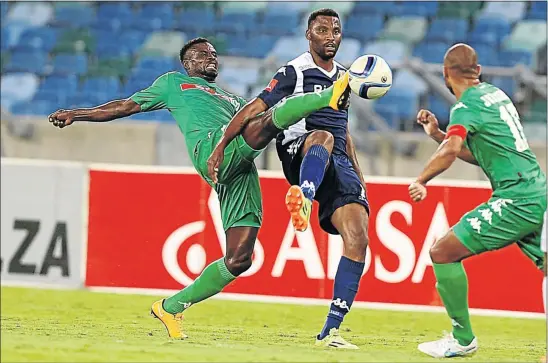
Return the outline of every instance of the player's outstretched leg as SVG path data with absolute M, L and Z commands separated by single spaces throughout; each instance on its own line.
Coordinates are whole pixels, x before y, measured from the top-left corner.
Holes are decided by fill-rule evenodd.
M 307 136 L 301 151 L 302 159 L 300 170 L 300 176 L 299 185 L 292 185 L 289 189 L 286 195 L 286 205 L 291 215 L 292 224 L 297 231 L 305 231 L 308 227 L 314 198 L 316 191 L 320 186 L 324 177 L 325 173 L 333 147 L 334 139 L 331 133 L 321 130 L 317 130 L 312 132 Z
M 263 150 L 278 135 L 280 131 L 288 128 L 314 112 L 326 107 L 330 107 L 336 110 L 346 109 L 350 95 L 348 71 L 340 78 L 332 86 L 320 92 L 305 93 L 292 96 L 283 100 L 271 109 L 249 121 L 242 133 L 243 138 L 250 147 L 256 150 Z
M 462 264 L 461 260 L 473 254 L 460 242 L 453 231 L 449 231 L 446 235 L 436 242 L 430 251 L 434 271 L 437 281 L 436 285 L 437 289 L 452 323 L 453 329 L 451 333 L 439 340 L 419 344 L 418 349 L 424 353 L 436 358 L 445 358 L 469 355 L 478 350 L 478 342 L 472 330 L 469 313 L 468 302 L 468 282 L 466 273 Z
M 348 71 L 340 78 L 332 86 L 320 92 L 300 94 L 286 99 L 276 106 L 272 114 L 273 122 L 278 129 L 283 130 L 294 124 L 311 113 L 325 107 L 330 107 L 336 110 L 341 110 L 345 108 L 350 97 L 349 76 Z
M 174 338 L 183 339 L 187 337 L 182 330 L 182 321 L 183 317 L 182 313 L 192 305 L 204 300 L 220 292 L 238 276 L 246 271 L 251 265 L 251 258 L 255 242 L 258 232 L 258 228 L 254 227 L 234 227 L 228 229 L 226 233 L 227 237 L 227 247 L 225 257 L 215 261 L 206 267 L 194 282 L 169 298 L 157 301 L 152 305 L 151 314 L 162 322 L 166 328 L 170 337 Z

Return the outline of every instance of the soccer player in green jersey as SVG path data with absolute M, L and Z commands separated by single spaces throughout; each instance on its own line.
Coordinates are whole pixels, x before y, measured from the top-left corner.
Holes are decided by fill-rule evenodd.
M 348 88 L 348 77 L 342 77 L 329 88 L 319 93 L 301 95 L 281 103 L 271 110 L 253 118 L 239 136 L 224 150 L 224 161 L 216 170 L 215 181 L 208 176 L 207 160 L 220 139 L 227 124 L 246 102 L 243 98 L 230 94 L 215 84 L 218 71 L 218 62 L 216 50 L 206 38 L 196 38 L 184 45 L 180 52 L 180 60 L 188 75 L 177 72 L 170 72 L 161 76 L 149 87 L 124 100 L 111 101 L 103 105 L 88 109 L 58 110 L 49 116 L 49 120 L 54 126 L 62 128 L 76 122 L 103 122 L 125 117 L 136 113 L 165 109 L 170 111 L 185 138 L 189 154 L 197 173 L 216 190 L 220 201 L 222 222 L 226 235 L 226 255 L 208 266 L 193 283 L 171 297 L 155 302 L 152 306 L 151 313 L 163 322 L 170 337 L 185 338 L 181 326 L 182 312 L 189 307 L 218 293 L 233 280 L 250 268 L 255 241 L 262 221 L 262 202 L 258 174 L 253 161 L 268 144 L 271 138 L 265 137 L 265 125 L 283 130 L 314 111 L 327 107 L 337 109 L 346 107 L 349 95 Z
M 545 262 L 546 257 L 541 248 L 541 235 L 543 227 L 543 218 L 547 205 L 546 177 L 528 146 L 515 106 L 505 93 L 493 85 L 479 81 L 480 69 L 474 48 L 464 44 L 456 44 L 445 53 L 443 72 L 447 88 L 457 97 L 457 102 L 451 109 L 447 134 L 439 130 L 437 118 L 428 110 L 420 110 L 416 120 L 422 124 L 426 133 L 440 145 L 421 174 L 409 187 L 410 197 L 416 202 L 423 200 L 427 194 L 425 184 L 451 166 L 457 157 L 481 167 L 489 179 L 493 190 L 492 198 L 468 213 L 444 236 L 431 247 L 430 253 L 437 282 L 436 286 L 454 327 L 452 333 L 439 340 L 420 344 L 418 350 L 437 358 L 462 356 L 474 353 L 478 348 L 478 342 L 470 323 L 468 304 L 468 280 L 461 261 L 467 257 L 502 248 L 515 243 L 541 269 L 546 273 Z

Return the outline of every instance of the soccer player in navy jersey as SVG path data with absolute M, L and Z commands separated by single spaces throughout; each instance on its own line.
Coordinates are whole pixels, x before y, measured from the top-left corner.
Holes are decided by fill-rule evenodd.
M 284 173 L 291 186 L 286 196 L 286 204 L 296 231 L 307 230 L 314 198 L 319 202 L 319 218 L 322 229 L 331 234 L 341 234 L 345 248 L 334 280 L 334 295 L 326 321 L 316 340 L 316 345 L 344 349 L 359 349 L 356 345 L 349 343 L 339 335 L 339 328 L 345 316 L 349 312 L 357 292 L 364 267 L 366 249 L 368 242 L 368 222 L 369 206 L 366 194 L 365 182 L 358 163 L 353 142 L 348 130 L 348 103 L 335 107 L 326 107 L 312 113 L 290 127 L 286 127 L 273 117 L 265 121 L 257 137 L 268 142 L 275 138 L 278 155 L 282 163 Z M 334 59 L 342 39 L 342 29 L 339 15 L 333 9 L 321 9 L 309 14 L 306 37 L 309 41 L 309 50 L 281 67 L 266 88 L 252 101 L 245 106 L 235 115 L 208 161 L 209 174 L 214 178 L 223 160 L 224 151 L 228 144 L 247 127 L 249 120 L 260 114 L 303 94 L 316 93 L 331 86 L 340 77 L 348 77 L 347 70 Z M 288 112 L 292 112 L 289 107 L 284 107 Z M 348 86 L 345 92 L 351 92 Z

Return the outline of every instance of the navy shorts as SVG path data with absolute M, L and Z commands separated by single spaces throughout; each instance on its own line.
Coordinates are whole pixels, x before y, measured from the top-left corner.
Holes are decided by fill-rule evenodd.
M 315 199 L 319 204 L 319 218 L 321 228 L 328 233 L 336 235 L 340 234 L 336 229 L 331 222 L 331 217 L 335 210 L 347 204 L 356 203 L 363 205 L 369 215 L 369 204 L 367 199 L 367 195 L 354 168 L 348 156 L 344 155 L 332 155 L 323 180 L 315 195 Z M 300 168 L 302 160 L 301 151 L 305 141 L 309 134 L 307 133 L 283 145 L 279 140 L 276 144 L 277 152 L 286 178 L 291 185 L 300 185 Z

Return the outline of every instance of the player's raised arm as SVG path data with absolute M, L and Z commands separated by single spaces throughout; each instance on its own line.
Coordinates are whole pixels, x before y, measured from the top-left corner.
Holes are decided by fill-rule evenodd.
M 431 112 L 427 110 L 421 109 L 417 116 L 417 123 L 421 124 L 425 130 L 426 134 L 439 144 L 443 142 L 446 137 L 446 133 L 440 130 L 438 121 L 435 115 Z M 464 161 L 474 165 L 479 165 L 477 161 L 472 154 L 468 148 L 463 144 L 462 148 L 458 155 L 458 158 Z
M 121 100 L 115 100 L 93 108 L 85 108 L 69 110 L 59 110 L 51 114 L 47 119 L 55 126 L 61 128 L 68 126 L 76 121 L 95 122 L 104 122 L 130 116 L 136 113 L 157 110 L 167 107 L 168 94 L 167 90 L 169 81 L 169 74 L 165 74 L 157 79 L 150 87 L 136 93 L 127 99 Z
M 92 108 L 85 108 L 69 110 L 59 110 L 51 114 L 48 118 L 53 125 L 57 127 L 62 128 L 71 124 L 76 121 L 99 122 L 103 122 L 125 117 L 132 115 L 141 111 L 141 106 L 130 99 L 123 100 L 117 100 Z

